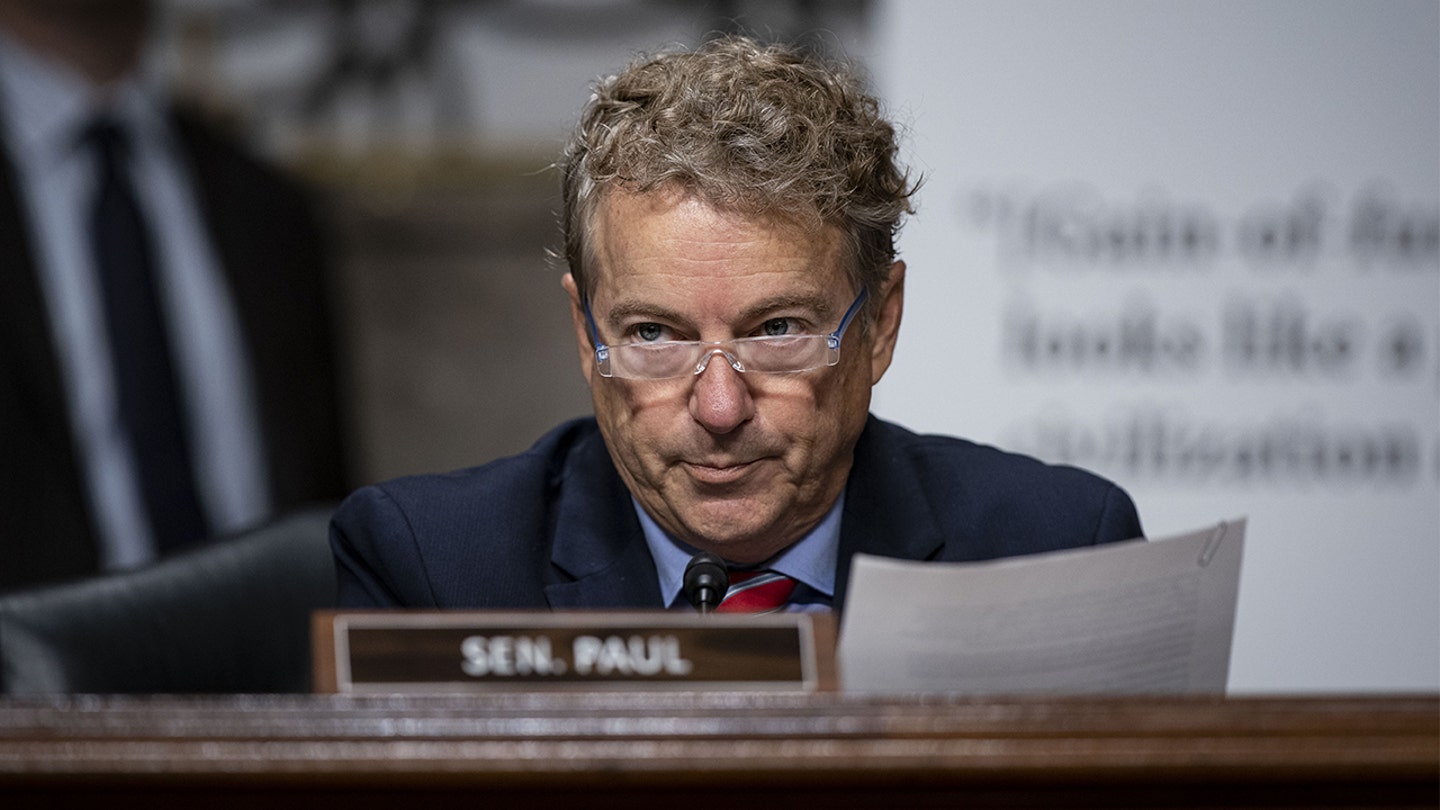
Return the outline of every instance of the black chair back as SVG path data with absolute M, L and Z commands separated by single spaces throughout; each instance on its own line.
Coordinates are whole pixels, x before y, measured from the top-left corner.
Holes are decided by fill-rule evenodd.
M 305 692 L 310 690 L 310 612 L 335 604 L 335 574 L 328 542 L 329 507 L 296 513 L 255 530 L 135 570 L 0 596 L 0 692 L 11 695 L 55 693 L 238 693 Z

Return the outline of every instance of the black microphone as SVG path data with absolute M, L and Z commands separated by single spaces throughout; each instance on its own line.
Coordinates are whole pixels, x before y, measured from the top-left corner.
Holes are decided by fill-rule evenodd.
M 702 552 L 693 557 L 686 567 L 683 579 L 683 590 L 690 603 L 702 614 L 710 612 L 720 604 L 728 588 L 729 582 L 727 569 L 723 560 L 715 554 Z

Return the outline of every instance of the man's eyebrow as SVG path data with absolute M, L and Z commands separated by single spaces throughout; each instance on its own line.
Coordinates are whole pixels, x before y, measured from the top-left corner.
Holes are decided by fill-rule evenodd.
M 829 298 L 818 293 L 804 293 L 783 295 L 764 300 L 752 306 L 742 313 L 741 321 L 753 321 L 771 313 L 787 310 L 813 313 L 819 321 L 827 321 L 836 312 Z
M 642 317 L 650 318 L 671 323 L 683 323 L 684 318 L 673 310 L 653 303 L 641 301 L 620 301 L 610 307 L 604 318 L 612 325 L 618 325 L 622 322 L 633 318 Z
M 775 296 L 756 303 L 741 312 L 739 322 L 753 322 L 773 313 L 786 310 L 812 313 L 821 322 L 837 317 L 835 308 L 828 297 L 817 293 L 801 293 Z M 622 300 L 614 304 L 605 315 L 605 320 L 612 326 L 618 326 L 624 322 L 637 318 L 648 318 L 682 326 L 689 324 L 689 318 L 670 308 L 650 302 L 635 300 Z

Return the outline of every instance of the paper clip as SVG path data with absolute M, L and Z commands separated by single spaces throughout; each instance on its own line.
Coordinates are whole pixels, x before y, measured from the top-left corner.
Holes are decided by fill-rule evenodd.
M 1221 521 L 1212 532 L 1201 552 L 1198 562 L 1199 567 L 1207 567 L 1216 554 L 1228 530 L 1228 525 L 1227 521 Z

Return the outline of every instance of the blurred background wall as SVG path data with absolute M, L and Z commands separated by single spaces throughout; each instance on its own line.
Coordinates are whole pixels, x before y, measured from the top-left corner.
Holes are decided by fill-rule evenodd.
M 883 93 L 910 127 L 914 165 L 927 175 L 921 210 L 900 241 L 911 267 L 901 348 L 875 409 L 914 427 L 957 433 L 1098 470 L 1134 494 L 1150 537 L 1163 536 L 1248 514 L 1249 523 L 1230 682 L 1231 690 L 1435 689 L 1440 683 L 1440 163 L 1440 6 L 1433 2 L 897 2 L 886 5 L 874 46 Z
M 920 430 L 951 433 L 1097 469 L 1134 493 L 1152 537 L 1247 514 L 1250 526 L 1231 679 L 1232 691 L 1440 689 L 1440 27 L 1434 0 L 1363 2 L 957 2 L 898 0 L 685 3 L 678 0 L 170 0 L 157 65 L 179 88 L 320 186 L 337 239 L 367 478 L 464 466 L 520 450 L 560 419 L 589 412 L 557 271 L 544 254 L 554 244 L 557 177 L 548 169 L 593 77 L 622 67 L 635 53 L 733 28 L 806 41 L 866 63 L 906 133 L 912 163 L 927 179 L 900 245 L 909 267 L 906 322 L 896 365 L 877 391 L 876 412 Z

